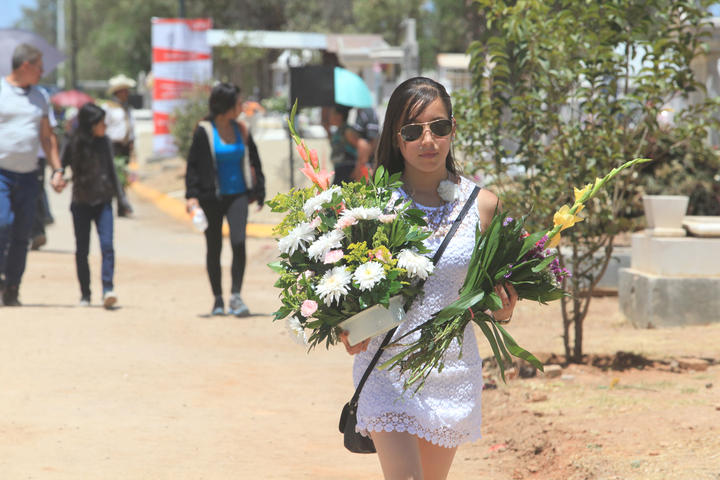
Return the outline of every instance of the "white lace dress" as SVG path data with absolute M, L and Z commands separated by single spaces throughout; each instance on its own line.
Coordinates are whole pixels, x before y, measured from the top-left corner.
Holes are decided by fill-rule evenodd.
M 432 371 L 420 393 L 413 395 L 412 388 L 403 394 L 403 379 L 397 370 L 374 370 L 370 375 L 360 395 L 356 429 L 365 436 L 371 431 L 389 431 L 408 432 L 438 445 L 449 448 L 480 438 L 481 416 L 482 367 L 472 323 L 465 330 L 462 352 L 457 340 L 452 343 L 445 358 L 445 366 L 441 373 Z M 397 338 L 424 322 L 435 312 L 440 310 L 458 298 L 458 292 L 464 280 L 475 241 L 475 228 L 480 219 L 476 200 L 448 245 L 433 273 L 425 283 L 423 296 L 416 298 L 404 321 L 398 328 L 393 338 Z M 425 212 L 430 224 L 435 216 L 441 226 L 424 242 L 433 256 L 475 186 L 469 179 L 461 178 L 458 201 L 435 208 L 416 205 Z M 356 355 L 353 371 L 354 382 L 356 387 L 385 335 L 373 337 L 366 352 Z M 399 348 L 389 348 L 381 355 L 378 366 L 399 352 Z M 402 341 L 418 339 L 419 331 Z M 399 191 L 400 195 L 409 199 L 404 192 Z

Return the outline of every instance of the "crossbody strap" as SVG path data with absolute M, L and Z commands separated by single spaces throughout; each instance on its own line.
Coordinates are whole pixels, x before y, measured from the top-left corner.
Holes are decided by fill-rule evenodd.
M 449 242 L 462 222 L 463 219 L 474 202 L 479 192 L 480 188 L 475 186 L 463 208 L 456 219 L 440 245 L 433 258 L 433 265 L 437 265 Z M 395 327 L 388 332 L 363 375 L 350 402 L 351 405 L 356 404 L 362 389 L 367 379 L 379 360 L 384 348 L 389 342 L 398 327 Z M 405 304 L 406 312 L 409 308 L 410 304 Z

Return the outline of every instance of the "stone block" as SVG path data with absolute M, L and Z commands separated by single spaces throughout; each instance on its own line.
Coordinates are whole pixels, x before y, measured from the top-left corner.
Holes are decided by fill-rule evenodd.
M 708 362 L 706 360 L 698 358 L 682 358 L 678 360 L 680 368 L 698 371 L 703 371 L 707 370 L 708 366 Z
M 629 268 L 631 265 L 631 247 L 615 247 L 613 250 L 613 254 L 609 262 L 606 270 L 596 286 L 599 289 L 617 290 L 619 283 L 619 271 L 623 268 Z M 600 257 L 603 256 L 599 254 L 596 256 Z
M 556 378 L 561 376 L 562 374 L 562 368 L 560 365 L 556 365 L 550 364 L 552 365 L 545 365 L 544 368 L 544 373 L 547 378 Z
M 640 232 L 632 235 L 631 260 L 630 268 L 644 273 L 666 277 L 705 277 L 720 276 L 720 239 L 716 238 L 682 237 L 656 237 Z
M 701 325 L 720 322 L 720 277 L 680 277 L 660 276 L 633 269 L 621 269 L 618 296 L 620 311 L 636 328 L 649 328 L 691 325 Z

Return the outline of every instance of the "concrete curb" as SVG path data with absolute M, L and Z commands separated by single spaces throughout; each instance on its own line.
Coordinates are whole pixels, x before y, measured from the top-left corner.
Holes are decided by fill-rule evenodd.
M 191 219 L 185 208 L 185 203 L 178 199 L 169 196 L 135 180 L 129 187 L 133 192 L 142 198 L 152 203 L 159 209 L 171 217 L 185 223 L 190 223 Z M 257 238 L 274 238 L 272 231 L 275 225 L 255 223 L 247 223 L 247 236 Z M 223 226 L 223 236 L 229 236 L 229 229 L 226 222 Z

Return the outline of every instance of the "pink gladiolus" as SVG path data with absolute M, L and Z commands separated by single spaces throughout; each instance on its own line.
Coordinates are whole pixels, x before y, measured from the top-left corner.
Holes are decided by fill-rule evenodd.
M 308 178 L 315 184 L 323 190 L 327 190 L 330 184 L 330 179 L 335 172 L 328 172 L 324 170 L 320 170 L 319 172 L 315 172 L 315 171 L 309 163 L 305 163 L 303 167 L 299 170 Z
M 302 304 L 301 309 L 301 313 L 304 317 L 308 318 L 314 314 L 317 310 L 318 306 L 317 302 L 312 300 L 305 300 Z
M 343 258 L 344 254 L 342 250 L 341 249 L 337 249 L 335 250 L 331 250 L 327 252 L 324 258 L 324 263 L 327 264 L 333 264 Z
M 314 169 L 317 169 L 319 165 L 318 155 L 317 150 L 314 149 L 310 150 L 310 162 Z
M 296 144 L 296 148 L 303 161 L 307 163 L 308 159 L 306 149 L 306 147 L 303 140 L 301 143 L 297 145 Z

